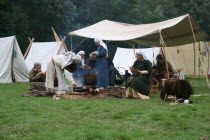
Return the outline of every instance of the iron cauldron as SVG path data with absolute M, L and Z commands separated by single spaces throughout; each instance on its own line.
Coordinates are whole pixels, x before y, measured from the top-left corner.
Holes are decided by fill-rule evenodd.
M 84 84 L 87 85 L 96 85 L 97 83 L 97 75 L 95 74 L 85 74 L 84 77 Z

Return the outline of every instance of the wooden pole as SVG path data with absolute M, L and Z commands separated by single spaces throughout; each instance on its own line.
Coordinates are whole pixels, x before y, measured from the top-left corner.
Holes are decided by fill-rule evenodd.
M 65 43 L 63 44 L 64 46 L 64 48 L 67 53 L 68 51 L 68 49 Z M 63 39 L 62 35 L 61 37 L 60 35 L 61 41 Z
M 192 23 L 189 15 L 188 17 L 189 21 L 192 32 L 194 43 L 193 41 L 194 53 L 194 68 L 193 81 L 193 87 L 194 85 L 195 75 L 196 69 L 196 65 L 195 67 L 196 61 L 196 54 L 195 50 L 196 46 L 195 48 L 196 43 L 196 39 L 193 28 Z
M 66 38 L 64 35 L 64 39 L 63 37 L 62 42 L 57 53 L 57 55 L 61 53 L 60 52 L 64 44 L 64 42 Z
M 163 47 L 163 52 L 165 57 L 165 61 L 167 74 L 168 79 L 169 79 L 169 75 L 168 66 L 166 55 L 165 49 L 166 45 L 162 36 L 161 31 L 159 31 L 160 37 L 160 45 L 164 46 Z
M 28 47 L 27 48 L 27 49 L 24 55 L 24 59 L 25 59 L 30 49 L 35 38 L 29 39 L 31 38 L 28 38 L 30 42 Z
M 72 39 L 72 35 L 71 38 L 71 51 L 73 51 Z

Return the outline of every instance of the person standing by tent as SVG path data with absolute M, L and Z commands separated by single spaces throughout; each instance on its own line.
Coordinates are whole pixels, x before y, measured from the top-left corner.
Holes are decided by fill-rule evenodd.
M 60 94 L 64 94 L 66 91 L 68 87 L 67 87 L 64 75 L 65 70 L 66 70 L 72 73 L 76 71 L 77 67 L 77 65 L 81 60 L 81 56 L 76 54 L 72 52 L 68 52 L 62 55 L 57 55 L 53 57 L 48 61 L 46 74 L 46 78 L 45 85 L 48 91 L 54 92 L 58 95 Z
M 145 55 L 143 51 L 139 50 L 136 52 L 136 57 L 137 59 L 134 63 L 132 67 L 130 67 L 131 73 L 132 71 L 132 76 L 128 78 L 126 93 L 126 97 L 129 98 L 136 98 L 145 99 L 149 99 L 149 97 L 151 86 L 152 78 L 151 80 L 152 64 Z
M 105 87 L 109 86 L 109 79 L 107 63 L 106 56 L 107 58 L 108 50 L 106 44 L 100 39 L 96 39 L 98 38 L 94 39 L 95 44 L 98 48 L 97 47 L 97 51 L 91 53 L 94 55 L 95 55 L 96 62 L 95 67 L 96 65 L 96 72 L 98 75 L 97 83 L 96 87 Z
M 81 87 L 84 86 L 84 74 L 85 70 L 84 69 L 86 65 L 85 64 L 84 55 L 85 57 L 85 52 L 82 50 L 80 51 L 76 54 L 81 56 L 81 62 L 77 64 L 77 71 L 73 73 L 73 76 L 77 85 L 77 86 Z

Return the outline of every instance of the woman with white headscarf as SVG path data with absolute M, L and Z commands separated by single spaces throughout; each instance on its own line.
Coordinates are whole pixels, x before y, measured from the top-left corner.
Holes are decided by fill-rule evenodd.
M 106 57 L 108 56 L 108 50 L 106 45 L 101 39 L 97 39 L 97 37 L 94 41 L 96 46 L 98 46 L 97 51 L 96 51 L 92 53 L 91 54 L 95 55 L 96 63 L 95 61 L 96 72 L 98 75 L 97 83 L 96 87 L 105 87 L 109 86 L 109 80 L 108 69 Z
M 151 86 L 152 79 L 151 76 L 152 68 L 152 64 L 148 59 L 143 51 L 139 50 L 136 52 L 136 56 L 137 60 L 134 63 L 132 67 L 130 67 L 131 73 L 132 71 L 132 75 L 129 79 L 128 77 L 127 83 L 126 96 L 128 98 L 136 98 L 145 99 L 149 99 L 149 97 Z
M 45 86 L 49 91 L 54 92 L 57 94 L 64 94 L 68 88 L 66 84 L 65 77 L 66 76 L 68 76 L 66 71 L 68 71 L 72 73 L 76 71 L 77 65 L 81 60 L 81 56 L 74 54 L 76 53 L 70 52 L 68 52 L 62 55 L 57 55 L 52 57 L 48 62 L 47 66 L 46 77 Z M 57 80 L 55 80 L 56 78 L 54 77 L 57 77 Z M 71 79 L 71 78 L 72 77 L 68 78 Z M 63 75 L 66 74 L 65 76 Z M 69 76 L 71 76 L 70 74 Z
M 80 51 L 76 54 L 81 56 L 81 62 L 77 64 L 77 68 L 76 72 L 73 73 L 73 76 L 75 80 L 77 86 L 79 87 L 83 87 L 84 83 L 84 71 L 85 73 L 84 69 L 85 65 L 86 67 L 84 58 L 85 56 L 85 52 L 82 50 Z

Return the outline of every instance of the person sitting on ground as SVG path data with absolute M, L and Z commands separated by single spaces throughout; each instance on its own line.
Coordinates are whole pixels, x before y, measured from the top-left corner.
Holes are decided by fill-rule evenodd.
M 34 66 L 29 73 L 29 82 L 44 82 L 45 81 L 44 76 L 44 75 L 41 70 L 42 66 L 41 67 L 41 63 L 34 63 Z
M 39 90 L 44 91 L 46 89 L 45 86 L 44 81 L 45 83 L 45 76 L 43 72 L 42 74 L 41 67 L 42 69 L 41 63 L 34 63 L 34 66 L 29 73 L 29 80 L 30 84 L 29 86 L 29 90 Z
M 145 54 L 143 51 L 139 50 L 136 52 L 136 56 L 137 60 L 134 63 L 132 67 L 130 67 L 131 73 L 132 71 L 132 76 L 128 78 L 127 84 L 126 95 L 127 98 L 136 98 L 145 99 L 149 99 L 149 96 L 151 87 L 152 77 L 151 79 L 152 68 L 152 64 L 145 55 Z
M 161 54 L 159 54 L 159 56 L 158 54 L 156 58 L 157 62 L 157 65 L 153 67 L 153 78 L 157 80 L 159 83 L 160 87 L 162 87 L 161 83 L 161 79 L 168 79 L 167 73 L 167 69 L 166 65 L 165 60 Z M 170 78 L 174 75 L 173 70 L 173 68 L 171 64 L 169 63 L 171 62 L 166 61 L 168 66 L 169 78 Z
M 109 77 L 110 87 L 114 87 L 115 85 L 116 83 L 117 85 L 116 80 L 116 76 L 121 80 L 123 81 L 121 82 L 124 82 L 123 78 L 120 74 L 118 70 L 115 68 L 113 63 L 111 59 L 109 59 L 111 58 L 107 59 L 108 69 L 109 73 Z

